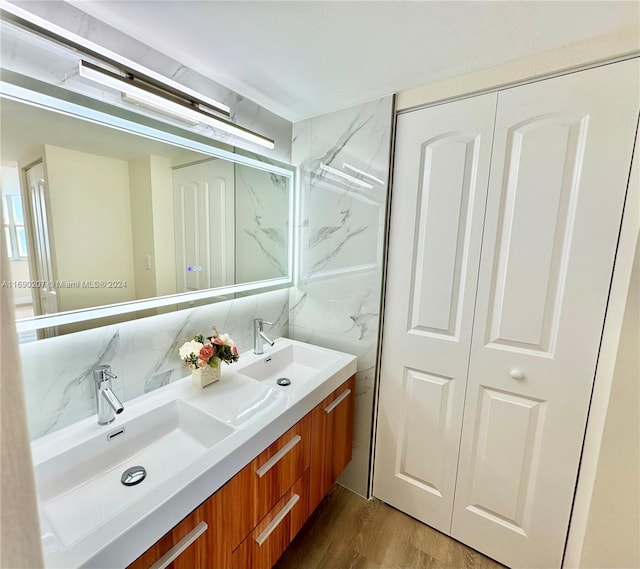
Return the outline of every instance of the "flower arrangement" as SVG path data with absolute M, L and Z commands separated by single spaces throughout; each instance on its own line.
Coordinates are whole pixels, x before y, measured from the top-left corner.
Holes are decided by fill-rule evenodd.
M 213 326 L 214 334 L 211 336 L 205 336 L 202 334 L 196 334 L 191 341 L 185 342 L 179 349 L 179 356 L 188 368 L 193 371 L 208 365 L 213 368 L 218 368 L 221 360 L 228 364 L 239 361 L 239 354 L 234 342 L 228 334 L 220 334 L 217 329 Z

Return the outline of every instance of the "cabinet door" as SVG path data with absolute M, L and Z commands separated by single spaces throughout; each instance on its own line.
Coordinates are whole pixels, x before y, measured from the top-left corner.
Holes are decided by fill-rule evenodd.
M 311 415 L 312 422 L 311 475 L 309 498 L 309 510 L 313 511 L 330 489 L 352 458 L 354 401 L 355 397 L 355 374 L 315 408 Z
M 639 62 L 629 61 L 502 91 L 499 96 L 487 207 L 452 531 L 453 537 L 512 567 L 560 567 L 571 508 L 628 177 L 638 111 Z
M 445 533 L 450 530 L 477 278 L 497 94 L 490 94 L 399 115 L 397 126 L 383 338 L 373 495 Z

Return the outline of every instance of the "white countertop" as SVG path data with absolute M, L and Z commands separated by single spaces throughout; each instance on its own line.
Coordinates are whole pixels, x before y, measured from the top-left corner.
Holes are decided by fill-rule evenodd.
M 230 479 L 255 457 L 303 417 L 356 371 L 356 356 L 316 347 L 338 356 L 317 377 L 298 386 L 287 388 L 272 387 L 241 375 L 242 368 L 290 344 L 307 345 L 285 338 L 278 338 L 273 349 L 266 346 L 263 355 L 258 356 L 250 352 L 244 353 L 237 364 L 222 367 L 221 380 L 201 390 L 193 387 L 189 376 L 145 395 L 125 402 L 125 411 L 106 427 L 97 425 L 95 415 L 32 442 L 34 466 L 101 433 L 106 433 L 134 418 L 175 399 L 181 399 L 234 428 L 232 433 L 169 478 L 102 522 L 94 529 L 66 548 L 61 546 L 45 515 L 41 514 L 45 567 L 66 569 L 80 567 L 111 569 L 126 567 Z

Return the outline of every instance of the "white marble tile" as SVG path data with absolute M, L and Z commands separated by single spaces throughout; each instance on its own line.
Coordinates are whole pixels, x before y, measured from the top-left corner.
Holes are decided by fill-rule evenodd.
M 293 152 L 300 161 L 302 185 L 301 205 L 303 222 L 302 239 L 303 256 L 301 265 L 303 278 L 319 277 L 363 270 L 380 269 L 386 207 L 390 122 L 390 100 L 385 99 L 306 121 L 302 126 L 296 125 L 295 131 L 298 135 Z M 310 140 L 312 150 L 308 155 L 296 147 Z
M 236 103 L 233 107 L 235 111 L 234 119 L 245 127 L 268 136 L 274 140 L 274 150 L 261 149 L 259 154 L 287 163 L 291 163 L 291 156 L 292 124 L 279 116 L 264 108 L 258 105 L 249 99 L 236 95 Z
M 29 423 L 41 422 L 45 417 L 57 417 L 56 421 L 49 421 L 49 430 L 60 427 L 59 420 L 65 410 L 73 408 L 93 399 L 93 387 L 92 370 L 96 365 L 107 364 L 118 360 L 120 340 L 117 326 L 109 326 L 86 331 L 81 334 L 72 334 L 20 345 L 21 365 L 25 391 L 25 399 Z M 122 390 L 115 390 L 120 397 Z
M 300 169 L 301 202 L 300 243 L 300 264 L 302 272 L 297 288 L 290 293 L 290 337 L 351 353 L 358 356 L 358 370 L 356 376 L 355 419 L 353 459 L 341 479 L 341 483 L 364 496 L 368 496 L 368 486 L 374 391 L 377 360 L 382 279 L 383 237 L 388 189 L 387 184 L 389 161 L 392 100 L 387 98 L 295 124 L 292 157 Z M 328 171 L 323 165 L 338 171 L 341 175 Z
M 299 175 L 301 187 L 306 187 L 310 184 L 308 163 L 311 164 L 312 146 L 312 119 L 295 123 L 292 127 L 292 135 L 291 162 L 299 167 Z
M 303 267 L 303 277 L 306 278 L 361 269 L 375 268 L 378 262 L 379 225 L 378 221 L 380 206 L 359 202 L 345 194 L 337 194 L 333 192 L 326 192 L 323 196 L 317 191 L 310 196 L 308 207 L 311 212 L 304 242 L 307 248 L 307 253 Z
M 235 271 L 237 282 L 250 282 L 264 279 L 284 277 L 288 275 L 289 215 L 289 192 L 288 181 L 285 177 L 252 168 L 237 165 L 235 169 L 235 190 L 236 210 L 243 213 L 236 218 L 235 233 L 236 257 Z
M 340 336 L 363 340 L 368 343 L 375 342 L 377 333 L 380 299 L 380 271 L 368 271 L 355 274 L 340 275 L 303 281 L 303 285 L 291 299 L 291 324 L 314 329 L 320 332 L 329 332 Z
M 367 496 L 371 435 L 371 420 L 373 409 L 373 395 L 377 349 L 377 342 L 367 342 L 298 326 L 290 326 L 289 333 L 291 338 L 331 348 L 353 354 L 358 357 L 357 365 L 355 398 L 353 456 L 352 460 L 340 479 L 340 483 L 365 497 Z
M 95 413 L 95 407 L 92 371 L 97 364 L 109 364 L 118 377 L 113 383 L 115 392 L 126 405 L 126 401 L 183 377 L 189 373 L 178 357 L 178 347 L 199 332 L 206 333 L 216 326 L 220 332 L 228 332 L 236 342 L 241 352 L 252 348 L 252 320 L 258 316 L 275 323 L 267 331 L 273 337 L 288 336 L 288 290 L 280 290 L 217 303 L 66 335 L 21 345 L 20 350 L 30 435 L 34 438 L 60 428 Z

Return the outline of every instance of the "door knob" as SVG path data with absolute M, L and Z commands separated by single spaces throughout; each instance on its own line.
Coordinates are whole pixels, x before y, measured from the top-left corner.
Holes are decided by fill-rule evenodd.
M 524 378 L 524 374 L 518 369 L 512 369 L 510 372 L 510 376 L 514 379 L 515 379 L 519 380 Z

